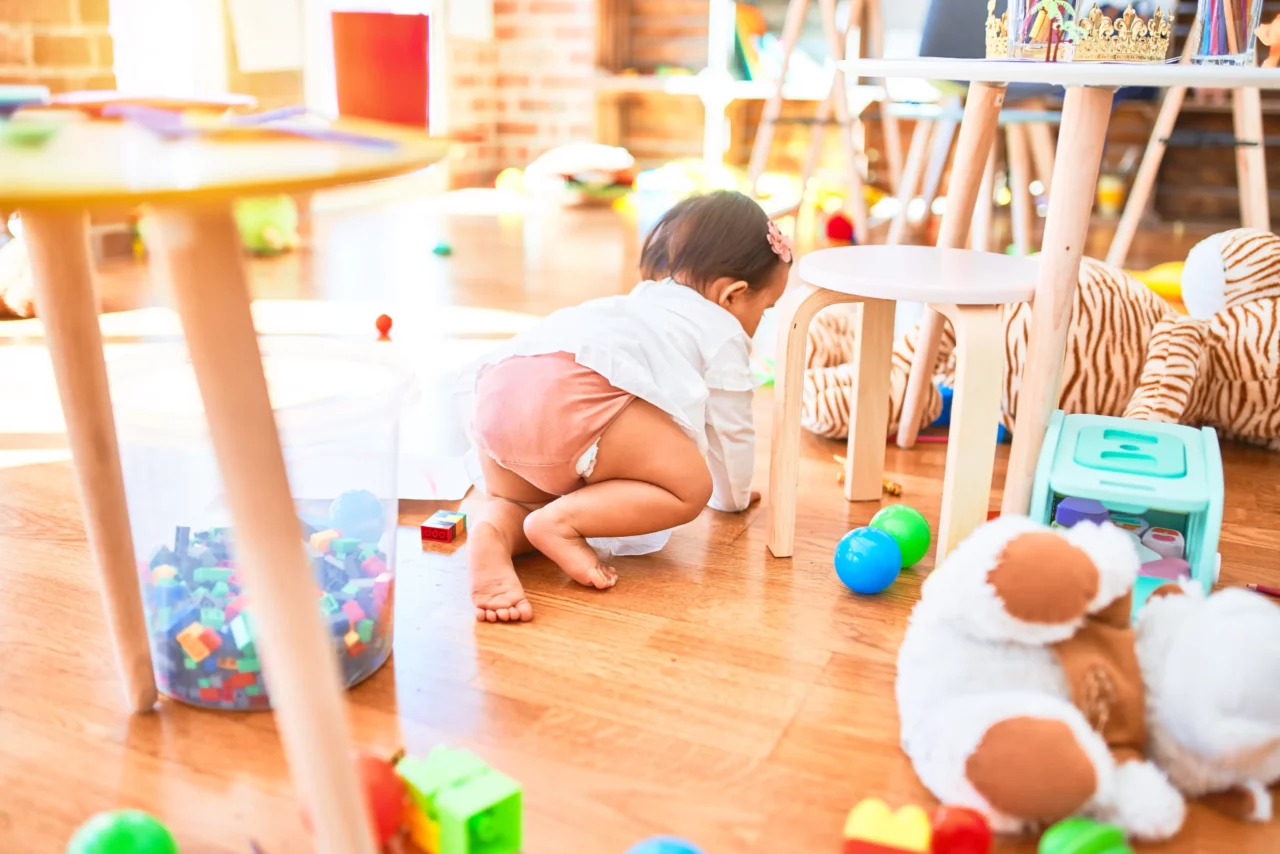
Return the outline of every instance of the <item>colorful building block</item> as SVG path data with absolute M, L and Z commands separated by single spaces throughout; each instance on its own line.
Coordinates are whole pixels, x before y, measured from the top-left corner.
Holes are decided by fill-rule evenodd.
M 358 602 L 351 600 L 344 603 L 341 608 L 342 611 L 350 621 L 353 626 L 360 621 L 366 619 L 367 615 Z
M 200 635 L 200 641 L 210 653 L 216 651 L 222 644 L 221 638 L 217 631 L 206 625 Z
M 1140 538 L 1151 528 L 1150 524 L 1143 516 L 1118 513 L 1113 512 L 1111 515 L 1111 522 L 1118 527 L 1128 531 L 1136 536 Z
M 360 641 L 368 644 L 371 640 L 374 626 L 374 622 L 369 619 L 365 619 L 358 621 L 355 625 L 355 630 L 358 634 Z
M 386 571 L 386 563 L 375 554 L 364 559 L 360 565 L 362 570 L 371 578 L 375 578 Z
M 465 514 L 456 512 L 442 510 L 437 512 L 420 526 L 422 541 L 452 542 L 457 536 L 465 533 Z
M 1133 849 L 1128 845 L 1123 831 L 1117 826 L 1101 823 L 1089 818 L 1075 817 L 1057 823 L 1044 832 L 1038 846 L 1038 854 L 1133 854 Z
M 240 659 L 237 663 L 237 668 L 239 672 L 250 673 L 257 673 L 261 671 L 261 666 L 258 659 L 245 657 Z
M 151 570 L 152 583 L 158 583 L 164 580 L 174 579 L 177 575 L 177 570 L 171 565 L 163 564 Z
M 1142 536 L 1142 544 L 1164 558 L 1183 559 L 1185 554 L 1185 539 L 1179 531 L 1168 528 L 1153 527 Z
M 256 657 L 255 650 L 254 634 L 246 613 L 240 613 L 231 622 L 230 627 L 235 645 L 245 657 Z
M 353 537 L 341 537 L 334 540 L 330 545 L 330 549 L 335 555 L 344 556 L 349 553 L 356 554 L 361 546 L 361 541 Z
M 312 534 L 308 541 L 311 547 L 322 553 L 328 552 L 332 543 L 336 540 L 340 538 L 340 533 L 332 528 Z
M 845 842 L 842 851 L 846 854 L 922 854 L 930 851 L 931 827 L 928 815 L 919 806 L 907 805 L 893 812 L 883 800 L 871 798 L 862 801 L 851 810 L 846 820 L 844 831 Z
M 199 663 L 209 656 L 211 651 L 204 643 L 202 636 L 205 628 L 198 622 L 193 622 L 177 634 L 176 639 L 186 653 L 194 662 Z
M 438 826 L 438 847 L 425 848 L 432 854 L 515 854 L 520 851 L 522 839 L 522 791 L 516 781 L 492 769 L 478 757 L 468 751 L 441 746 L 436 748 L 425 758 L 406 757 L 397 764 L 397 773 L 404 779 L 410 795 L 412 810 Z M 420 833 L 430 841 L 431 827 L 419 822 Z

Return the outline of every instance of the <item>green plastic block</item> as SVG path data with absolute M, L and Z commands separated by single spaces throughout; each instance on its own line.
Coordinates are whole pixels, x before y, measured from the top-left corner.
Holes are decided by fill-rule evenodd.
M 210 679 L 208 678 L 202 677 L 198 679 L 198 686 L 201 688 L 210 688 Z
M 434 749 L 425 759 L 406 757 L 397 764 L 397 772 L 405 782 L 415 807 L 440 825 L 440 854 L 515 854 L 520 851 L 522 839 L 522 791 L 516 781 L 492 769 L 470 751 L 441 746 Z
M 203 608 L 201 611 L 201 623 L 212 628 L 216 631 L 220 631 L 225 625 L 225 619 L 223 611 L 217 608 Z
M 372 620 L 367 619 L 356 622 L 355 628 L 361 641 L 368 644 L 371 641 L 374 624 Z
M 357 538 L 343 537 L 333 541 L 330 546 L 332 553 L 338 556 L 343 556 L 350 552 L 356 552 L 360 547 L 361 543 Z
M 1041 838 L 1038 849 L 1039 854 L 1134 854 L 1133 850 L 1126 842 L 1124 832 L 1118 827 L 1082 817 L 1075 817 L 1059 822 L 1048 829 Z
M 192 659 L 188 656 L 184 656 L 183 665 L 186 670 L 193 670 L 197 669 L 197 663 Z
M 263 689 L 261 685 L 255 684 L 244 686 L 244 691 L 247 696 L 257 696 L 263 693 Z
M 238 672 L 251 673 L 256 673 L 261 671 L 261 666 L 259 660 L 255 658 L 242 658 L 237 663 L 237 668 Z
M 319 602 L 322 612 L 329 614 L 335 613 L 341 608 L 336 598 L 331 594 L 327 593 L 320 598 Z
M 232 569 L 214 566 L 200 566 L 195 569 L 193 573 L 193 580 L 198 584 L 209 584 L 213 585 L 218 583 L 227 581 L 233 573 Z
M 243 612 L 231 621 L 231 632 L 237 647 L 247 659 L 256 657 L 253 633 L 247 614 Z
M 376 545 L 369 545 L 362 548 L 360 552 L 360 557 L 361 561 L 364 561 L 378 553 L 378 549 Z
M 212 594 L 219 599 L 230 598 L 230 589 L 228 583 L 224 581 L 220 581 L 215 583 L 212 590 Z
M 342 589 L 342 593 L 346 595 L 349 598 L 355 596 L 359 589 L 354 582 L 349 581 Z

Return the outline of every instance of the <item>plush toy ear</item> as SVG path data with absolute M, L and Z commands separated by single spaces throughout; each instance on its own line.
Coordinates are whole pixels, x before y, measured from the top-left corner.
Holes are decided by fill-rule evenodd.
M 1185 263 L 1182 280 L 1182 299 L 1190 314 L 1197 318 L 1207 318 L 1221 310 L 1225 304 L 1226 275 L 1223 251 L 1224 232 L 1204 239 L 1192 249 Z

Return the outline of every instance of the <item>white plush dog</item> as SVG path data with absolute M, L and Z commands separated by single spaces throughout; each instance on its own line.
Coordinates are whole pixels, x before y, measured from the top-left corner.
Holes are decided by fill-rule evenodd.
M 1130 626 L 1131 590 L 1140 565 L 1130 535 L 1112 526 L 1083 524 L 1068 531 L 1051 529 L 1022 517 L 1003 517 L 977 530 L 926 580 L 899 653 L 897 691 L 903 746 L 923 782 L 941 801 L 983 811 L 997 832 L 1024 833 L 1077 813 L 1118 824 L 1136 839 L 1168 839 L 1182 827 L 1185 799 L 1233 789 L 1237 816 L 1269 818 L 1270 801 L 1265 786 L 1280 777 L 1280 608 L 1251 592 L 1226 591 L 1209 598 L 1168 585 L 1144 607 L 1138 630 Z
M 0 319 L 7 316 L 28 317 L 34 315 L 34 287 L 30 263 L 25 245 L 20 237 L 6 241 L 0 236 Z

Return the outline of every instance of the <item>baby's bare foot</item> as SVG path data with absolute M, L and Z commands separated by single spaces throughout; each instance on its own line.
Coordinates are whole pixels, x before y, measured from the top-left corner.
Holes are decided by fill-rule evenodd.
M 524 531 L 530 542 L 536 549 L 556 563 L 569 577 L 583 585 L 603 589 L 616 585 L 617 575 L 614 569 L 602 563 L 583 537 L 561 519 L 553 504 L 529 514 L 524 521 Z
M 472 598 L 478 621 L 493 622 L 529 621 L 533 617 L 531 606 L 515 571 L 508 547 L 489 524 L 481 522 L 471 530 L 468 542 L 468 562 L 472 586 Z

